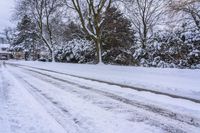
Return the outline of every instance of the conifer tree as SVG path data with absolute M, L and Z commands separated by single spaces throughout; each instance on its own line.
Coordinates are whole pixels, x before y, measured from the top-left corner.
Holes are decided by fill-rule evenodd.
M 104 59 L 106 63 L 128 64 L 131 64 L 133 60 L 132 61 L 132 56 L 130 50 L 130 49 L 134 42 L 134 32 L 131 27 L 131 23 L 130 20 L 123 16 L 123 12 L 122 14 L 117 8 L 113 7 L 110 7 L 105 13 L 105 19 L 103 24 L 102 25 L 103 43 Z

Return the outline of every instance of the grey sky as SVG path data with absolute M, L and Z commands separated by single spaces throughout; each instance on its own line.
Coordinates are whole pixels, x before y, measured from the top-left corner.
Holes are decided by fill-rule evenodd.
M 10 22 L 10 18 L 12 14 L 14 7 L 14 0 L 0 0 L 0 32 L 5 28 L 9 26 L 13 26 L 12 22 Z

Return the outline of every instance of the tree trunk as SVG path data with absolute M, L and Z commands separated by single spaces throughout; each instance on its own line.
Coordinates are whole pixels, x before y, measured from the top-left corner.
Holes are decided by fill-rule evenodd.
M 103 64 L 102 57 L 102 51 L 101 44 L 102 44 L 100 39 L 98 39 L 96 40 L 97 54 L 98 64 Z
M 52 47 L 51 52 L 51 56 L 52 62 L 55 62 L 55 58 L 54 49 Z

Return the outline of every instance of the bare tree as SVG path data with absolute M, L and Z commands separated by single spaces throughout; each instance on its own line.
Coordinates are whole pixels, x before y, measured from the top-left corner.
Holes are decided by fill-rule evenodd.
M 56 42 L 54 38 L 54 34 L 53 32 L 55 27 L 56 26 L 51 24 L 52 20 L 59 15 L 60 7 L 62 6 L 62 2 L 59 0 L 18 0 L 17 13 L 16 15 L 21 16 L 27 15 L 31 16 L 32 20 L 33 18 L 37 26 L 36 27 L 37 32 L 36 32 L 39 38 L 42 39 L 42 40 L 49 50 L 51 55 L 52 60 L 53 62 L 55 61 L 54 52 Z
M 127 14 L 131 20 L 134 27 L 138 34 L 139 38 L 139 40 L 143 49 L 145 49 L 146 46 L 149 38 L 150 38 L 151 35 L 150 32 L 153 31 L 154 26 L 158 23 L 161 18 L 161 14 L 162 16 L 165 12 L 165 1 L 161 0 L 125 0 L 127 1 L 122 1 L 124 4 L 127 11 Z
M 192 20 L 196 27 L 200 30 L 200 0 L 170 0 L 170 8 L 173 9 L 171 10 L 176 12 L 174 13 L 183 13 L 188 15 L 184 15 L 184 16 L 188 16 L 189 18 L 189 19 L 187 18 L 185 19 Z
M 5 37 L 7 43 L 12 44 L 13 38 L 14 38 L 14 34 L 15 30 L 14 32 L 15 29 L 10 27 L 8 27 L 4 29 L 2 33 L 0 33 L 1 34 Z
M 68 1 L 69 0 L 66 0 L 66 3 L 68 3 L 68 6 L 72 7 L 75 10 L 79 17 L 82 27 L 86 34 L 88 34 L 93 41 L 95 42 L 97 51 L 98 62 L 101 63 L 102 63 L 102 49 L 102 34 L 101 27 L 104 20 L 103 16 L 105 11 L 111 6 L 112 0 L 71 0 L 71 6 L 70 5 Z

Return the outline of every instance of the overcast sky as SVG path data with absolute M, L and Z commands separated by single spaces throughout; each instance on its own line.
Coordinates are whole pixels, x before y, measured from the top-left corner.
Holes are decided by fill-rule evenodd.
M 14 1 L 16 0 L 0 0 L 0 31 L 1 33 L 3 29 L 10 26 L 13 26 L 12 22 L 10 22 L 10 18 L 13 12 L 14 6 Z

